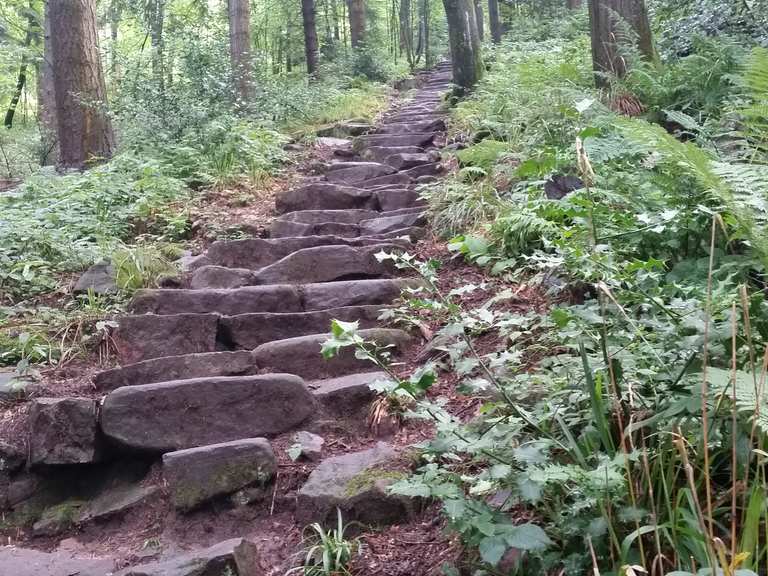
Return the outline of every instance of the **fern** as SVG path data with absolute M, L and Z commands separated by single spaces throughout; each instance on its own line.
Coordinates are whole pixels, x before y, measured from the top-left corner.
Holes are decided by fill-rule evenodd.
M 757 378 L 758 387 L 752 374 L 744 371 L 735 371 L 735 403 L 738 411 L 744 413 L 753 413 L 756 417 L 756 424 L 764 433 L 768 433 L 768 404 L 764 393 L 760 394 L 758 403 L 759 382 L 761 377 Z M 707 379 L 713 393 L 718 396 L 724 396 L 731 399 L 734 393 L 731 370 L 709 367 L 707 371 Z

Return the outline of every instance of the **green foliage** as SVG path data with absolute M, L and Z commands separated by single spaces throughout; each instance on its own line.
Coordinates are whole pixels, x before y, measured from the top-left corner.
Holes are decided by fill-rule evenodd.
M 305 529 L 305 540 L 308 544 L 302 567 L 291 569 L 288 573 L 300 573 L 306 576 L 342 576 L 350 574 L 349 569 L 353 557 L 360 552 L 361 546 L 358 539 L 350 539 L 345 534 L 348 530 L 350 525 L 343 522 L 341 510 L 337 509 L 337 520 L 334 528 L 328 529 L 319 523 L 312 524 Z

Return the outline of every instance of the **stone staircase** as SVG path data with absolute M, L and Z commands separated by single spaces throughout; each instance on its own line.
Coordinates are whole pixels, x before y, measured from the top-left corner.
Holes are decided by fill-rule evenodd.
M 414 97 L 388 111 L 377 126 L 354 139 L 351 147 L 340 144 L 322 176 L 312 177 L 279 197 L 269 237 L 217 242 L 189 263 L 184 288 L 140 290 L 135 296 L 115 335 L 123 365 L 95 375 L 94 387 L 105 395 L 100 403 L 87 398 L 40 399 L 32 406 L 30 424 L 30 464 L 45 467 L 82 465 L 108 459 L 138 457 L 162 458 L 163 475 L 175 507 L 183 512 L 213 498 L 270 482 L 278 466 L 268 439 L 297 430 L 322 430 L 322 422 L 346 420 L 360 427 L 372 397 L 368 384 L 384 376 L 349 350 L 328 361 L 319 355 L 332 319 L 358 321 L 366 337 L 401 352 L 411 340 L 406 332 L 378 327 L 378 313 L 417 280 L 397 277 L 394 269 L 374 258 L 377 251 L 407 250 L 425 234 L 426 221 L 416 187 L 437 177 L 441 171 L 439 148 L 444 139 L 444 113 L 439 110 L 452 75 L 447 64 L 421 75 Z M 408 512 L 411 504 L 388 495 L 378 480 L 350 492 L 348 481 L 394 457 L 393 447 L 381 443 L 368 450 L 335 456 L 320 463 L 299 493 L 297 516 L 304 522 L 328 520 L 339 506 L 347 519 L 378 524 L 391 522 Z M 11 574 L 8 562 L 20 562 L 19 549 L 0 549 L 0 574 Z M 151 564 L 122 574 L 165 574 L 162 561 L 154 572 Z M 230 554 L 235 573 L 250 574 L 234 553 Z

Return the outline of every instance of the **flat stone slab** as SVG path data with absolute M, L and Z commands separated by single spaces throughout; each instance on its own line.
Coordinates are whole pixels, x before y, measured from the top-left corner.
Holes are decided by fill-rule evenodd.
M 377 210 L 376 198 L 368 191 L 359 188 L 327 182 L 316 182 L 301 187 L 292 189 L 280 194 L 276 199 L 276 211 L 280 214 L 302 210 L 333 209 L 360 209 Z
M 424 153 L 426 149 L 416 146 L 395 146 L 391 147 L 371 146 L 364 150 L 361 155 L 365 159 L 383 163 L 387 157 L 393 154 L 415 154 Z
M 367 408 L 371 401 L 375 398 L 375 394 L 369 386 L 375 382 L 390 380 L 385 372 L 375 371 L 377 372 L 357 373 L 331 379 L 311 381 L 306 384 L 323 408 L 325 413 L 342 418 L 356 415 L 362 410 Z
M 420 282 L 416 280 L 400 279 L 377 279 L 373 280 L 354 280 L 305 285 L 302 292 L 305 311 L 311 311 L 352 306 L 375 305 L 386 305 L 397 299 L 405 288 L 421 286 Z
M 112 559 L 104 558 L 78 558 L 66 553 L 58 552 L 48 553 L 11 546 L 0 547 L 0 574 L 9 576 L 107 576 L 114 571 L 115 563 Z
M 217 576 L 229 573 L 240 576 L 259 576 L 259 572 L 254 571 L 253 566 L 241 564 L 247 559 L 259 557 L 256 546 L 247 540 L 240 538 L 236 538 L 222 542 L 208 548 L 182 553 L 169 559 L 128 568 L 115 573 L 114 576 Z M 105 573 L 98 576 L 107 576 Z
M 215 312 L 226 315 L 234 315 L 255 312 L 295 312 L 302 311 L 302 302 L 298 287 L 291 285 L 272 285 L 270 286 L 254 286 L 228 290 L 224 289 L 200 290 L 178 289 L 173 290 L 147 289 L 137 291 L 129 306 L 134 313 L 175 314 L 184 313 L 203 314 Z
M 396 523 L 408 517 L 412 512 L 413 503 L 408 499 L 387 493 L 386 489 L 389 484 L 404 477 L 403 473 L 386 471 L 386 464 L 397 456 L 392 447 L 382 442 L 370 449 L 329 458 L 321 462 L 310 475 L 307 481 L 298 492 L 297 505 L 297 518 L 301 523 L 318 522 L 330 524 L 336 517 L 336 509 L 340 509 L 345 521 L 353 520 L 365 524 L 378 526 Z
M 264 239 L 256 238 L 228 241 L 220 241 L 213 243 L 206 253 L 208 264 L 228 268 L 257 270 L 276 262 L 298 250 L 319 246 L 334 245 L 364 246 L 381 242 L 373 238 L 346 238 L 329 235 L 319 236 L 285 237 L 278 239 Z M 381 193 L 372 191 L 369 193 L 378 197 Z
M 321 355 L 322 344 L 330 337 L 326 334 L 311 335 L 270 342 L 260 346 L 252 352 L 258 364 L 266 369 L 285 371 L 306 378 L 330 378 L 364 371 L 375 367 L 369 361 L 357 358 L 353 347 L 342 349 L 338 355 L 326 361 Z M 391 346 L 394 353 L 401 351 L 410 340 L 410 335 L 400 330 L 374 328 L 360 331 L 360 335 L 368 340 L 372 340 L 383 346 Z
M 414 212 L 386 217 L 382 217 L 360 222 L 360 229 L 361 235 L 379 235 L 405 228 L 425 225 L 428 221 L 422 209 Z
M 411 154 L 403 153 L 391 154 L 385 158 L 384 162 L 392 166 L 398 170 L 407 170 L 414 167 L 434 162 L 436 159 L 436 154 L 424 152 L 426 153 Z
M 375 279 L 371 280 L 352 280 L 300 285 L 285 284 L 262 286 L 252 286 L 234 289 L 212 289 L 200 290 L 178 289 L 171 290 L 155 289 L 139 290 L 131 303 L 131 307 L 139 313 L 150 312 L 157 314 L 177 314 L 183 312 L 199 314 L 216 313 L 228 316 L 263 312 L 280 313 L 312 311 L 350 306 L 388 304 L 398 297 L 402 288 L 411 285 L 410 281 L 399 279 Z M 408 235 L 409 231 L 397 230 L 389 236 L 395 237 Z
M 407 122 L 392 122 L 383 124 L 375 130 L 375 134 L 398 134 L 421 133 L 437 132 L 446 131 L 445 120 L 439 119 L 428 119 L 423 121 Z
M 352 140 L 346 138 L 324 137 L 317 137 L 315 140 L 315 145 L 338 149 L 349 148 L 351 149 L 352 144 Z
M 315 408 L 314 398 L 301 378 L 290 374 L 266 374 L 254 376 L 200 378 L 119 388 L 106 396 L 101 411 L 101 427 L 104 434 L 114 442 L 131 449 L 159 453 L 246 438 L 277 435 L 297 427 L 313 413 Z
M 340 164 L 338 169 L 330 170 L 326 175 L 326 179 L 330 182 L 350 184 L 357 183 L 396 173 L 396 169 L 388 165 L 370 162 L 351 163 L 349 167 L 342 168 Z
M 348 278 L 377 278 L 390 276 L 394 268 L 387 263 L 379 262 L 374 255 L 382 250 L 391 251 L 400 251 L 398 246 L 390 244 L 382 244 L 363 247 L 354 247 L 341 245 L 331 246 L 324 246 L 302 249 L 267 267 L 255 274 L 254 284 L 270 284 L 300 282 L 314 283 L 319 282 L 326 282 Z
M 220 328 L 223 340 L 236 349 L 251 350 L 267 342 L 311 334 L 329 333 L 331 321 L 335 319 L 347 322 L 358 321 L 361 328 L 371 328 L 378 325 L 378 318 L 383 308 L 380 304 L 368 306 L 350 306 L 310 312 L 288 313 L 258 313 L 233 316 L 225 316 L 220 319 Z M 249 359 L 251 363 L 255 364 L 255 360 Z
M 195 290 L 212 288 L 215 289 L 231 289 L 258 284 L 255 280 L 256 276 L 254 271 L 246 268 L 230 268 L 221 266 L 209 265 L 201 267 L 194 271 L 190 279 L 188 287 Z
M 412 181 L 411 177 L 404 172 L 398 172 L 396 173 L 382 176 L 364 181 L 359 184 L 362 188 L 376 188 L 385 185 L 396 184 L 402 186 L 406 186 L 411 185 Z
M 328 210 L 305 210 L 293 212 L 281 215 L 279 219 L 283 221 L 307 224 L 313 224 L 331 222 L 350 224 L 358 223 L 363 220 L 379 217 L 380 212 L 371 210 L 333 209 Z
M 195 508 L 211 499 L 233 493 L 243 488 L 254 485 L 263 486 L 273 478 L 277 470 L 277 463 L 269 441 L 263 438 L 248 438 L 167 453 L 163 455 L 163 473 L 169 487 L 172 502 L 175 508 L 187 511 Z
M 358 136 L 367 132 L 374 128 L 374 126 L 366 122 L 340 122 L 328 127 L 319 129 L 316 133 L 320 137 L 334 137 L 336 138 L 350 136 Z
M 83 523 L 102 520 L 125 513 L 142 504 L 160 492 L 159 486 L 144 486 L 133 484 L 126 484 L 108 488 L 84 507 L 76 523 Z
M 92 398 L 37 398 L 30 407 L 29 422 L 30 465 L 56 465 L 87 464 L 99 461 L 101 453 L 100 440 L 97 433 L 97 410 L 96 403 Z
M 216 336 L 218 317 L 214 314 L 188 314 L 183 313 L 162 316 L 148 315 L 122 316 L 115 337 L 121 360 L 125 363 L 133 363 L 152 358 L 173 355 L 215 351 L 216 345 Z
M 98 390 L 111 391 L 120 387 L 205 377 L 250 375 L 257 373 L 257 367 L 250 353 L 246 351 L 223 351 L 195 354 L 176 355 L 152 359 L 100 372 L 94 376 L 94 385 Z
M 385 134 L 361 136 L 355 139 L 353 146 L 354 150 L 359 152 L 368 147 L 374 146 L 381 147 L 404 146 L 414 146 L 423 147 L 431 145 L 438 133 L 434 132 L 420 134 L 416 133 L 412 134 L 388 135 Z
M 388 211 L 411 207 L 422 206 L 426 206 L 426 200 L 422 199 L 418 191 L 411 189 L 400 189 L 398 190 L 385 190 L 376 192 L 380 205 L 383 211 Z

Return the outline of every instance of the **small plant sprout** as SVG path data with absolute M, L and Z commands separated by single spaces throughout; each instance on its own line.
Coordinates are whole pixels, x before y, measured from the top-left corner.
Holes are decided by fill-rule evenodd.
M 337 520 L 334 528 L 327 529 L 320 523 L 313 523 L 306 527 L 304 531 L 303 541 L 308 547 L 301 566 L 289 570 L 286 576 L 293 574 L 301 574 L 305 576 L 350 576 L 350 565 L 355 555 L 359 555 L 362 548 L 358 538 L 348 538 L 345 534 L 351 525 L 344 523 L 341 510 L 337 509 Z

